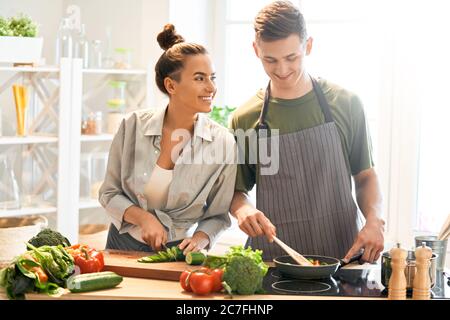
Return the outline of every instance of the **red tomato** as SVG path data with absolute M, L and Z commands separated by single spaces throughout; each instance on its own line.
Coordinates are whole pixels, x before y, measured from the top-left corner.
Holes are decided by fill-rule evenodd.
M 187 278 L 192 273 L 189 271 L 185 270 L 185 272 L 184 270 L 180 276 L 180 283 L 183 289 L 188 292 L 192 292 L 192 289 L 189 282 Z
M 212 291 L 214 284 L 214 280 L 213 276 L 207 273 L 200 271 L 196 272 L 192 272 L 189 281 L 189 283 L 194 293 L 200 295 L 206 295 L 212 292 Z
M 212 275 L 214 281 L 213 281 L 214 283 L 212 291 L 214 292 L 218 292 L 222 290 L 223 289 L 222 282 L 223 273 L 223 269 L 218 268 L 218 269 L 211 270 L 210 274 Z

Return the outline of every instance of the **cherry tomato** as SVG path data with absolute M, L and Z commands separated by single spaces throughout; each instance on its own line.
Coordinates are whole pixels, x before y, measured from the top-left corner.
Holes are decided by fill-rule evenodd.
M 192 273 L 190 271 L 186 270 L 184 271 L 183 271 L 181 275 L 179 280 L 181 285 L 184 290 L 188 292 L 192 292 L 192 289 L 188 280 L 188 276 Z
M 214 282 L 213 288 L 212 291 L 214 292 L 218 292 L 222 290 L 223 289 L 222 282 L 223 273 L 223 269 L 217 268 L 218 269 L 211 270 L 210 274 L 212 275 Z
M 213 276 L 207 273 L 200 271 L 196 272 L 192 272 L 190 277 L 189 279 L 189 283 L 194 293 L 200 295 L 206 295 L 212 292 L 212 291 L 214 284 L 214 280 Z

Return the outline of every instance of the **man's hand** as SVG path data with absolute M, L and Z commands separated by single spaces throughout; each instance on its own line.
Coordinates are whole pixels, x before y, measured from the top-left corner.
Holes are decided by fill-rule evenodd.
M 237 211 L 235 215 L 238 221 L 239 228 L 244 232 L 251 237 L 258 237 L 256 236 L 264 235 L 268 238 L 269 242 L 273 242 L 273 237 L 276 236 L 276 228 L 266 216 L 260 211 L 255 208 L 250 207 Z
M 182 241 L 179 245 L 178 247 L 182 250 L 183 250 L 183 254 L 186 255 L 190 252 L 196 252 L 201 250 L 205 248 L 210 242 L 209 236 L 205 233 L 201 231 L 197 231 L 199 232 L 195 232 L 192 238 L 187 238 Z
M 142 216 L 139 222 L 139 226 L 141 227 L 142 233 L 142 239 L 155 251 L 160 251 L 162 248 L 162 244 L 165 244 L 167 241 L 167 232 L 165 228 L 155 216 L 151 214 L 147 214 Z
M 345 256 L 343 260 L 348 261 L 352 257 L 358 253 L 359 253 L 362 248 L 364 248 L 364 253 L 361 259 L 366 262 L 372 263 L 378 260 L 382 251 L 384 248 L 384 226 L 385 222 L 381 219 L 377 217 L 367 219 L 365 225 L 358 234 L 356 239 L 352 247 Z
M 249 236 L 254 237 L 264 235 L 268 238 L 269 242 L 273 242 L 273 237 L 276 236 L 276 228 L 271 222 L 264 214 L 264 213 L 256 209 L 249 199 L 247 194 L 243 192 L 239 191 L 235 191 L 232 202 L 230 212 L 238 221 L 239 228 Z

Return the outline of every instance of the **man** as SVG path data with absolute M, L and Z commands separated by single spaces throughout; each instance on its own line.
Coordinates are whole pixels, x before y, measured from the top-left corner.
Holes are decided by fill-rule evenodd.
M 254 50 L 270 80 L 266 91 L 260 91 L 233 114 L 232 128 L 246 130 L 279 129 L 279 168 L 277 174 L 261 175 L 261 165 L 247 162 L 239 165 L 231 211 L 232 215 L 237 218 L 240 229 L 250 236 L 246 245 L 263 251 L 264 260 L 269 260 L 284 253 L 272 242 L 275 235 L 302 254 L 318 254 L 348 259 L 363 251 L 362 261 L 375 262 L 384 248 L 384 222 L 381 218 L 381 196 L 377 176 L 373 166 L 370 138 L 362 105 L 358 97 L 340 87 L 322 79 L 315 79 L 307 73 L 304 62 L 305 56 L 311 52 L 313 39 L 308 37 L 303 16 L 289 1 L 276 1 L 263 8 L 254 20 L 255 33 Z M 257 184 L 257 208 L 250 202 L 247 193 Z M 357 201 L 360 211 L 353 200 L 351 181 L 352 175 L 355 183 Z M 244 144 L 239 144 L 240 151 L 247 151 L 253 148 L 246 139 Z M 366 219 L 363 227 L 362 214 Z

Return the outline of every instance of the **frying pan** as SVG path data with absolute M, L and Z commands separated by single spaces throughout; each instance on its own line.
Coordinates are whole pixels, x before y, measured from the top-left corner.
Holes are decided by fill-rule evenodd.
M 274 258 L 273 260 L 277 269 L 284 275 L 291 278 L 300 279 L 320 279 L 327 278 L 331 276 L 336 273 L 338 269 L 352 262 L 359 260 L 362 256 L 364 252 L 361 252 L 352 257 L 348 262 L 335 258 L 331 257 L 316 255 L 304 255 L 308 260 L 309 258 L 323 262 L 327 265 L 313 266 L 302 266 L 296 263 L 291 256 L 287 255 L 282 256 Z

